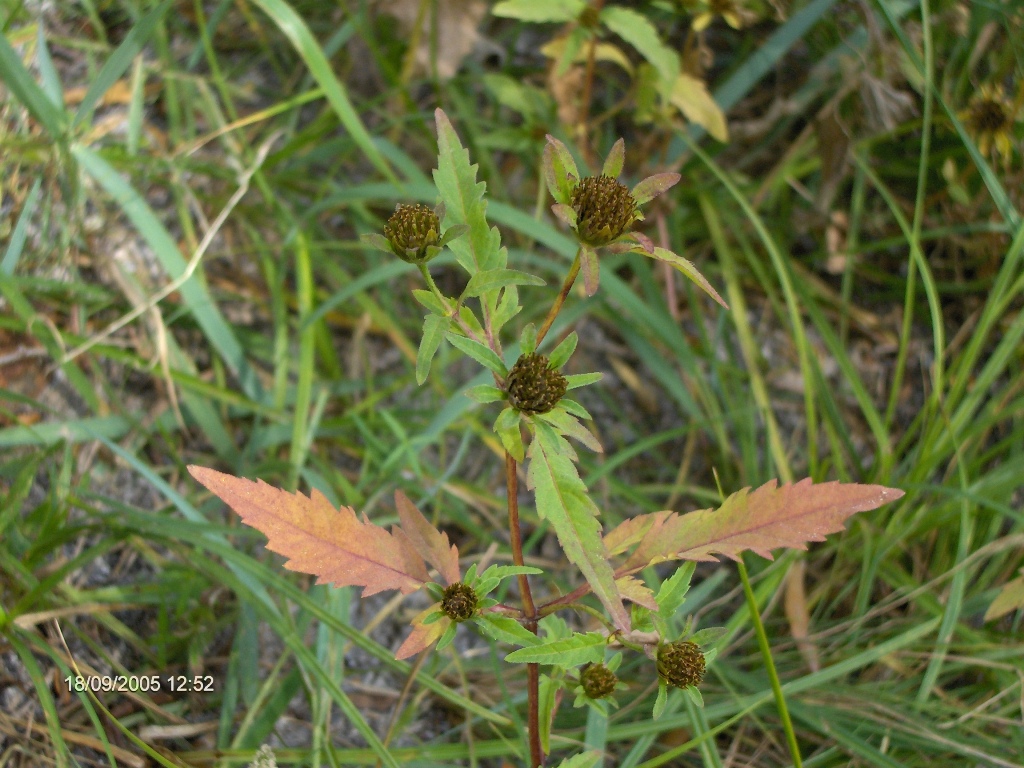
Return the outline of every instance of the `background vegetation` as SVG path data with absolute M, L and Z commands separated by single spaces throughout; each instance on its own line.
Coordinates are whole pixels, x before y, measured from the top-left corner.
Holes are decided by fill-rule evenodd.
M 409 293 L 420 281 L 415 268 L 362 246 L 357 235 L 379 230 L 397 202 L 435 203 L 433 108 L 443 106 L 479 166 L 512 263 L 548 278 L 517 322 L 539 321 L 575 250 L 549 212 L 538 165 L 546 132 L 559 136 L 592 163 L 623 135 L 632 179 L 677 168 L 684 181 L 652 207 L 645 232 L 696 263 L 732 306 L 727 313 L 678 275 L 631 254 L 605 259 L 597 297 L 573 296 L 552 332 L 582 337 L 573 365 L 607 374 L 584 394 L 606 454 L 580 456 L 609 526 L 639 512 L 710 507 L 725 492 L 778 477 L 886 483 L 908 494 L 801 555 L 747 560 L 806 766 L 1021 765 L 1024 752 L 1024 649 L 1017 573 L 1024 563 L 1021 462 L 1024 450 L 1021 110 L 1024 103 L 1024 8 L 1012 1 L 633 2 L 698 91 L 665 103 L 658 90 L 657 48 L 593 22 L 538 23 L 500 17 L 479 0 L 323 3 L 285 0 L 16 2 L 2 4 L 0 139 L 0 762 L 10 765 L 243 765 L 270 743 L 280 765 L 517 765 L 524 683 L 502 666 L 497 649 L 467 632 L 447 651 L 410 664 L 392 659 L 419 602 L 357 597 L 282 570 L 254 534 L 186 477 L 191 462 L 292 488 L 314 488 L 387 524 L 393 490 L 400 487 L 467 552 L 505 558 L 502 466 L 489 412 L 460 393 L 484 379 L 443 346 L 427 385 L 415 387 L 414 368 L 422 312 Z M 649 719 L 655 686 L 634 682 L 608 721 L 562 703 L 551 748 L 603 748 L 608 766 L 780 766 L 791 762 L 734 566 L 700 566 L 684 611 L 730 632 L 703 686 L 704 710 L 675 695 L 660 721 Z M 73 659 L 83 674 L 210 674 L 215 693 L 77 694 L 66 687 Z M 529 526 L 528 559 L 558 574 L 545 528 Z M 443 291 L 460 278 L 444 256 L 431 265 Z M 703 81 L 728 119 L 728 141 L 699 90 Z M 556 41 L 577 34 L 582 56 L 559 61 Z M 569 571 L 542 588 L 565 591 L 574 585 Z

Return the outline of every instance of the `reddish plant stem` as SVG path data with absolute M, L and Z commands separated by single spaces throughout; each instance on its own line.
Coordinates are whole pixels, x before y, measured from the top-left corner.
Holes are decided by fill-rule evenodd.
M 540 739 L 539 714 L 539 665 L 531 662 L 527 668 L 528 718 L 527 718 L 531 768 L 542 768 L 544 759 Z M 524 566 L 521 529 L 518 510 L 518 486 L 517 461 L 506 451 L 506 479 L 510 537 L 513 563 L 519 566 Z M 527 629 L 536 634 L 538 630 L 536 609 L 527 575 L 521 574 L 517 577 L 522 596 Z
M 566 299 L 580 270 L 581 264 L 581 249 L 578 250 L 573 263 L 564 281 L 559 294 L 552 306 L 542 326 L 538 332 L 536 344 L 538 348 L 549 330 Z

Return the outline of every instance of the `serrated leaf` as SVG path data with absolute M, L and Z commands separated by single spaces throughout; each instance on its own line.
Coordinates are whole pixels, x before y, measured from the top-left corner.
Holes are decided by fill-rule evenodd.
M 552 427 L 541 421 L 536 421 L 534 438 L 529 448 L 528 486 L 534 489 L 538 515 L 551 524 L 567 558 L 577 566 L 609 614 L 616 628 L 629 631 L 629 616 L 616 589 L 613 570 L 608 561 L 601 535 L 601 527 L 598 517 L 599 511 L 587 494 L 587 490 L 567 454 L 568 443 L 555 432 Z
M 780 487 L 772 480 L 751 493 L 749 487 L 731 495 L 718 510 L 701 510 L 680 516 L 673 513 L 649 530 L 626 564 L 626 572 L 631 572 L 660 561 L 678 559 L 714 562 L 719 554 L 737 560 L 743 551 L 749 550 L 772 560 L 771 549 L 783 547 L 805 549 L 808 541 L 823 541 L 827 534 L 843 530 L 845 519 L 857 512 L 871 510 L 902 497 L 903 491 L 877 485 L 843 484 L 834 481 L 815 485 L 810 479 Z
M 432 314 L 425 317 L 422 338 L 417 354 L 416 369 L 416 379 L 418 385 L 422 385 L 429 373 L 433 359 L 441 342 L 451 326 L 452 319 L 438 315 Z
M 318 584 L 332 583 L 338 586 L 362 586 L 364 597 L 395 588 L 406 595 L 420 588 L 428 578 L 424 561 L 409 544 L 365 518 L 360 522 L 352 508 L 344 506 L 337 509 L 315 488 L 307 499 L 301 492 L 289 493 L 259 481 L 254 482 L 198 466 L 189 466 L 188 470 L 193 477 L 232 508 L 246 524 L 264 533 L 268 538 L 267 548 L 288 558 L 284 566 L 290 570 L 316 575 Z
M 577 666 L 586 663 L 602 662 L 608 638 L 599 633 L 591 632 L 586 634 L 576 633 L 570 638 L 538 643 L 532 646 L 514 651 L 507 655 L 504 660 L 513 663 L 533 663 L 556 664 L 563 667 Z
M 690 122 L 702 126 L 712 137 L 721 142 L 728 142 L 728 129 L 724 114 L 708 90 L 705 82 L 686 73 L 680 73 L 674 83 L 669 100 Z
M 610 555 L 620 554 L 640 542 L 653 526 L 663 524 L 666 518 L 674 513 L 669 510 L 640 515 L 625 520 L 604 536 L 604 543 Z
M 554 349 L 549 356 L 549 367 L 556 370 L 561 368 L 569 359 L 577 347 L 578 341 L 578 335 L 574 330 L 564 338 Z
M 658 606 L 653 593 L 649 587 L 634 576 L 629 575 L 616 579 L 616 583 L 621 597 L 651 610 L 657 610 Z
M 541 286 L 546 285 L 545 281 L 539 277 L 520 271 L 508 269 L 493 269 L 478 272 L 471 277 L 464 291 L 463 296 L 475 297 L 495 289 L 512 285 L 526 285 Z
M 435 115 L 438 138 L 438 166 L 432 175 L 445 207 L 444 227 L 466 223 L 470 229 L 467 235 L 455 239 L 447 245 L 460 264 L 472 275 L 482 270 L 504 268 L 507 255 L 500 245 L 500 235 L 497 228 L 488 226 L 486 218 L 485 183 L 476 181 L 478 165 L 470 164 L 468 151 L 462 145 L 457 134 L 443 111 L 437 108 Z
M 595 452 L 603 454 L 603 449 L 596 437 L 572 415 L 571 415 L 559 406 L 548 413 L 536 415 L 535 419 L 540 419 L 554 426 L 558 432 L 564 436 L 574 438 Z
M 656 247 L 654 251 L 653 258 L 666 262 L 675 268 L 696 284 L 725 309 L 730 309 L 717 292 L 690 261 L 664 248 Z M 634 252 L 646 255 L 652 255 L 641 249 L 633 249 Z
M 513 645 L 532 646 L 539 642 L 536 636 L 517 621 L 508 616 L 492 613 L 484 613 L 474 618 L 474 623 L 481 632 L 497 641 Z
M 447 533 L 442 533 L 429 522 L 407 496 L 400 490 L 396 490 L 395 495 L 396 507 L 401 524 L 401 529 L 420 556 L 436 569 L 448 585 L 461 581 L 457 546 L 450 544 Z
M 567 385 L 567 391 L 583 387 L 597 382 L 603 380 L 603 374 L 599 372 L 566 375 Z M 590 418 L 589 415 L 585 418 Z
M 508 376 L 508 370 L 499 356 L 490 348 L 479 342 L 452 332 L 445 334 L 451 344 L 490 370 L 502 377 Z
M 412 656 L 428 648 L 444 634 L 452 624 L 452 620 L 443 614 L 441 619 L 425 624 L 425 619 L 432 613 L 437 611 L 439 605 L 435 604 L 421 612 L 412 621 L 412 631 L 400 647 L 396 653 L 395 658 L 401 660 Z
M 1004 584 L 1000 592 L 986 611 L 984 621 L 990 621 L 1001 617 L 1013 611 L 1024 608 L 1024 574 Z
M 598 751 L 589 751 L 566 759 L 559 763 L 555 768 L 593 768 L 598 762 L 602 756 L 602 753 Z
M 492 11 L 493 15 L 501 17 L 518 19 L 524 21 L 543 23 L 566 22 L 574 20 L 586 6 L 583 0 L 563 0 L 554 4 L 548 0 L 504 0 L 495 5 Z
M 607 6 L 600 13 L 600 21 L 617 35 L 629 43 L 657 70 L 659 77 L 659 90 L 664 94 L 668 94 L 679 73 L 680 65 L 678 54 L 664 43 L 655 25 L 645 16 L 637 11 L 621 6 Z
M 662 583 L 656 598 L 656 605 L 655 609 L 663 620 L 668 623 L 682 605 L 685 600 L 696 565 L 694 562 L 687 562 L 678 568 L 673 575 Z
M 506 397 L 503 391 L 492 385 L 483 384 L 472 387 L 466 390 L 464 394 L 468 397 L 476 402 L 483 403 L 487 403 L 503 401 Z
M 541 674 L 539 682 L 538 700 L 539 708 L 538 724 L 542 749 L 545 754 L 550 754 L 550 734 L 556 706 L 556 695 L 563 685 L 561 679 L 555 679 L 546 674 Z

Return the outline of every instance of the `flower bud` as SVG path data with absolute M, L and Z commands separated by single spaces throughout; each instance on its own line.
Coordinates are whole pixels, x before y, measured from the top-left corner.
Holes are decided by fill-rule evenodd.
M 703 678 L 706 666 L 705 657 L 697 644 L 691 641 L 681 641 L 660 646 L 657 653 L 657 665 L 658 673 L 665 682 L 679 688 L 699 685 Z
M 440 222 L 437 214 L 427 206 L 420 204 L 399 204 L 384 228 L 384 235 L 396 255 L 410 263 L 422 263 L 438 252 L 437 246 L 440 239 Z
M 456 582 L 445 588 L 441 601 L 441 611 L 457 624 L 473 617 L 478 607 L 478 598 L 473 588 L 461 582 Z
M 609 667 L 602 663 L 590 663 L 583 667 L 580 674 L 580 684 L 587 696 L 592 699 L 601 699 L 614 692 L 618 679 L 616 674 Z
M 522 413 L 531 414 L 546 413 L 552 410 L 567 390 L 568 383 L 565 377 L 549 366 L 549 357 L 535 353 L 529 353 L 520 357 L 509 372 L 505 386 L 511 406 Z
M 571 206 L 576 214 L 576 229 L 579 239 L 588 246 L 599 247 L 608 244 L 629 230 L 632 224 L 637 218 L 637 204 L 628 188 L 613 178 L 602 174 L 584 178 L 578 183 L 572 193 Z

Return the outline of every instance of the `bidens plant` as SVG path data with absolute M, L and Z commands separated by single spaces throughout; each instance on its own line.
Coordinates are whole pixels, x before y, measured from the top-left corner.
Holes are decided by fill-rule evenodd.
M 436 111 L 439 152 L 434 178 L 442 204 L 435 210 L 419 205 L 398 207 L 381 235 L 368 235 L 365 241 L 418 266 L 428 289 L 413 292 L 427 312 L 416 363 L 417 381 L 424 381 L 440 344 L 445 340 L 490 371 L 494 383 L 471 388 L 467 394 L 481 404 L 498 404 L 494 427 L 503 447 L 512 565 L 461 570 L 459 552 L 401 491 L 394 492 L 399 523 L 388 531 L 346 506 L 336 509 L 315 489 L 309 497 L 201 467 L 189 467 L 193 476 L 269 539 L 266 547 L 287 557 L 285 568 L 315 575 L 318 583 L 362 587 L 364 596 L 392 589 L 405 594 L 424 588 L 435 602 L 417 616 L 396 655 L 401 659 L 450 644 L 463 624 L 509 647 L 506 662 L 526 665 L 527 733 L 531 767 L 542 766 L 549 750 L 551 725 L 564 691 L 575 694 L 574 704 L 605 712 L 626 685 L 637 691 L 657 680 L 654 716 L 665 710 L 669 688 L 679 688 L 696 703 L 724 629 L 679 627 L 678 617 L 698 561 L 714 561 L 719 554 L 737 560 L 747 549 L 768 558 L 776 547 L 801 548 L 841 529 L 846 517 L 899 498 L 903 492 L 875 485 L 800 482 L 779 487 L 773 481 L 752 492 L 747 488 L 730 495 L 720 507 L 682 514 L 666 511 L 636 516 L 605 532 L 600 511 L 577 471 L 578 457 L 570 439 L 597 453 L 602 446 L 584 423 L 592 418 L 571 392 L 601 379 L 598 373 L 567 375 L 560 372 L 575 350 L 577 335 L 572 332 L 548 352 L 543 344 L 582 267 L 586 293 L 598 291 L 598 249 L 630 250 L 672 264 L 724 306 L 724 302 L 690 262 L 653 244 L 633 227 L 644 219 L 639 207 L 678 182 L 678 174 L 657 174 L 629 189 L 617 181 L 626 155 L 621 139 L 614 145 L 599 176 L 582 177 L 567 147 L 551 137 L 545 151 L 545 178 L 555 200 L 554 213 L 574 231 L 579 242 L 578 253 L 540 327 L 527 323 L 519 335 L 519 350 L 513 359 L 501 346 L 508 324 L 521 310 L 519 287 L 544 285 L 540 278 L 511 268 L 497 229 L 487 224 L 485 188 L 444 112 Z M 540 569 L 525 566 L 519 516 L 518 464 L 523 461 L 537 519 L 553 531 L 566 558 L 579 569 L 584 584 L 567 594 L 557 594 Z M 459 296 L 444 296 L 432 278 L 426 264 L 446 246 L 469 277 Z M 636 575 L 653 564 L 683 561 L 656 589 Z M 517 580 L 520 604 L 501 604 L 489 596 L 505 579 Z M 623 658 L 632 658 L 629 678 L 620 680 Z M 569 611 L 579 617 L 573 628 L 558 614 Z

